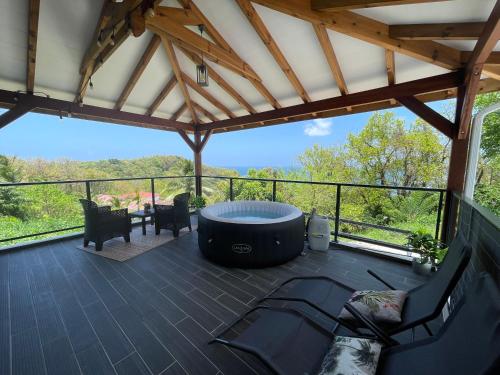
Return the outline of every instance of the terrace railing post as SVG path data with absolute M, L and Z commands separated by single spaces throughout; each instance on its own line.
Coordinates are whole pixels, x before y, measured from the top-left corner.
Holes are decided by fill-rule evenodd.
M 273 180 L 273 186 L 272 197 L 272 201 L 275 202 L 276 200 L 276 190 L 277 184 L 276 180 Z
M 154 178 L 151 178 L 151 188 L 152 202 L 153 208 L 155 204 L 155 182 Z
M 444 193 L 445 192 L 441 191 L 439 197 L 438 209 L 436 222 L 435 235 L 435 237 L 436 241 L 439 237 L 440 228 L 441 220 L 441 215 L 443 204 Z
M 338 243 L 339 226 L 340 218 L 341 190 L 341 186 L 339 183 L 337 186 L 336 193 L 336 197 L 335 216 L 334 237 L 334 241 Z
M 86 199 L 90 201 L 91 199 L 91 192 L 90 181 L 86 180 L 88 181 L 85 181 L 86 193 Z
M 233 201 L 234 199 L 233 182 L 233 178 L 230 178 L 229 181 L 229 195 L 230 201 Z

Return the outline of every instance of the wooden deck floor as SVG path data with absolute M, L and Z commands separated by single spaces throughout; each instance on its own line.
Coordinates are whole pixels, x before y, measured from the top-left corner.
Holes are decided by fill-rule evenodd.
M 310 252 L 283 266 L 260 270 L 225 269 L 212 264 L 201 257 L 197 245 L 197 236 L 194 232 L 123 263 L 117 262 L 75 249 L 81 240 L 71 240 L 6 254 L 0 256 L 0 374 L 161 374 L 267 374 L 268 370 L 253 357 L 216 345 L 206 345 L 212 333 L 231 321 L 281 280 L 295 275 L 315 273 L 329 275 L 357 289 L 382 287 L 365 273 L 367 268 L 374 269 L 398 287 L 408 289 L 424 281 L 411 272 L 410 266 L 346 250 L 332 250 L 325 254 Z

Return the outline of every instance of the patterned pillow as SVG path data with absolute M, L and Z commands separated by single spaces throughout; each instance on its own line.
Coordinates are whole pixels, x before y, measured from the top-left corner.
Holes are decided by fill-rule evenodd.
M 337 336 L 334 340 L 323 361 L 318 375 L 375 375 L 378 362 L 382 346 L 380 343 L 374 340 L 360 338 Z
M 404 303 L 407 297 L 407 292 L 400 290 L 390 290 L 386 291 L 358 291 L 354 292 L 349 301 L 360 313 L 377 323 L 393 324 L 397 323 L 401 323 L 401 314 Z M 354 318 L 344 307 L 339 316 L 339 318 L 347 320 L 354 320 Z

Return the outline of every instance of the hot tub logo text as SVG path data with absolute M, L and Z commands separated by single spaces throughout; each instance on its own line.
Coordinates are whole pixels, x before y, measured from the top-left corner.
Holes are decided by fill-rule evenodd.
M 233 244 L 232 247 L 232 251 L 239 254 L 246 254 L 251 252 L 252 250 L 252 249 L 251 245 L 247 244 Z

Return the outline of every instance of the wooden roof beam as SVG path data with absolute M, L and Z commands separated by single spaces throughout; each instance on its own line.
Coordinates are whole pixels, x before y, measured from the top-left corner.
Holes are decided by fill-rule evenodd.
M 157 35 L 153 35 L 149 43 L 130 77 L 121 93 L 119 98 L 114 108 L 120 111 L 133 89 L 136 84 L 152 58 L 159 46 L 161 41 Z
M 313 118 L 312 114 L 293 117 L 288 120 L 283 119 L 277 120 L 264 121 L 256 122 L 236 127 L 222 128 L 214 130 L 214 134 L 216 133 L 229 132 L 255 128 L 264 127 L 300 121 L 307 120 L 314 118 L 329 118 L 345 115 L 376 111 L 399 107 L 401 104 L 395 100 L 383 100 L 383 101 L 352 106 L 350 111 L 345 107 L 328 110 L 317 114 Z M 450 88 L 427 93 L 415 95 L 418 100 L 422 102 L 429 102 L 454 98 L 457 96 L 457 88 Z M 480 83 L 480 87 L 479 92 L 484 93 L 498 91 L 500 90 L 500 82 L 493 79 L 483 79 Z
M 198 16 L 194 12 L 189 9 L 178 8 L 162 6 L 155 7 L 155 13 L 159 16 L 165 16 L 170 18 L 180 24 L 185 25 L 196 26 L 203 23 Z
M 494 65 L 500 65 L 500 51 L 493 51 L 489 56 L 486 61 L 485 64 Z M 462 51 L 461 54 L 461 61 L 465 64 L 467 64 L 471 57 L 472 53 L 472 51 Z
M 396 39 L 389 36 L 389 26 L 383 23 L 353 12 L 346 11 L 332 12 L 321 12 L 310 9 L 309 3 L 301 0 L 252 0 L 253 2 L 301 19 L 314 23 L 323 23 L 327 28 L 379 46 L 424 61 L 435 64 L 444 68 L 454 70 L 462 67 L 460 56 L 460 51 L 433 41 L 417 41 Z
M 158 108 L 172 90 L 175 86 L 177 84 L 177 80 L 175 75 L 173 75 L 168 81 L 164 87 L 147 110 L 146 115 L 151 116 Z
M 283 108 L 240 117 L 231 119 L 221 120 L 215 123 L 207 125 L 207 129 L 212 129 L 225 128 L 263 121 L 278 120 L 304 115 L 319 114 L 324 111 L 382 101 L 404 96 L 412 96 L 429 92 L 458 87 L 463 83 L 463 72 L 459 71 L 398 84 L 337 97 L 330 98 Z
M 28 40 L 27 63 L 26 92 L 33 93 L 34 89 L 35 81 L 36 57 L 37 45 L 38 28 L 39 14 L 40 4 L 40 0 L 29 0 L 29 8 L 28 31 Z
M 347 95 L 349 92 L 338 61 L 326 29 L 323 24 L 313 23 L 313 27 L 326 59 L 332 73 L 334 79 L 342 95 Z
M 304 102 L 310 102 L 311 100 L 305 89 L 301 83 L 298 77 L 284 55 L 262 20 L 249 0 L 236 0 L 242 11 L 269 51 L 286 76 L 290 83 Z
M 256 110 L 222 77 L 209 65 L 205 63 L 208 70 L 209 77 L 214 81 L 232 97 L 238 103 L 250 113 L 256 113 Z M 201 64 L 202 60 L 199 55 L 184 48 L 180 46 L 178 46 L 185 55 L 195 64 Z
M 415 24 L 393 25 L 389 25 L 389 35 L 393 38 L 409 40 L 471 40 L 478 39 L 484 28 L 484 22 L 470 22 L 468 23 L 451 23 L 429 24 Z
M 197 116 L 195 111 L 192 105 L 190 96 L 184 80 L 184 75 L 181 70 L 171 41 L 166 38 L 162 36 L 161 39 L 173 70 L 177 81 L 180 87 L 187 107 L 195 124 L 198 122 Z
M 4 90 L 0 90 L 0 106 L 4 107 L 11 108 L 19 103 L 25 106 L 31 107 L 33 112 L 55 115 L 66 115 L 71 114 L 73 118 L 78 118 L 132 126 L 155 129 L 165 130 L 180 129 L 188 131 L 194 131 L 194 127 L 189 124 L 157 117 L 145 116 L 145 115 L 88 105 L 77 105 L 76 103 L 57 99 L 40 96 L 25 94 Z
M 475 98 L 478 92 L 480 79 L 484 66 L 490 54 L 500 38 L 500 0 L 497 1 L 484 27 L 483 32 L 475 46 L 472 52 L 466 68 L 465 85 L 465 92 L 461 110 L 459 111 L 460 115 L 458 131 L 458 139 L 465 139 L 467 136 L 472 116 L 472 112 Z
M 181 5 L 185 8 L 189 9 L 200 19 L 207 30 L 208 35 L 214 40 L 216 44 L 225 49 L 235 56 L 241 59 L 235 51 L 231 47 L 223 37 L 213 25 L 205 16 L 196 5 L 192 0 L 178 0 Z M 281 105 L 268 89 L 265 86 L 262 82 L 260 78 L 256 79 L 248 78 L 251 83 L 255 88 L 268 102 L 272 107 L 276 109 L 281 108 Z M 248 67 L 258 76 L 253 70 L 250 66 Z
M 182 73 L 183 78 L 186 83 L 194 90 L 208 101 L 217 108 L 226 114 L 230 118 L 234 118 L 236 117 L 232 111 L 230 110 L 223 104 L 211 94 L 206 90 L 200 86 L 192 79 L 184 73 Z
M 441 1 L 448 1 L 446 0 L 311 0 L 311 9 L 318 11 L 340 11 L 352 9 L 358 9 L 376 7 L 411 4 L 424 3 L 436 2 Z
M 190 147 L 192 151 L 196 153 L 197 151 L 197 147 L 194 141 L 190 139 L 186 132 L 182 130 L 178 130 L 178 133 L 189 147 Z
M 386 68 L 388 81 L 388 85 L 394 85 L 396 81 L 395 70 L 395 57 L 394 52 L 390 50 L 385 50 Z
M 244 61 L 234 56 L 229 52 L 192 31 L 177 23 L 173 20 L 167 17 L 161 17 L 155 16 L 147 21 L 147 27 L 156 33 L 166 33 L 171 38 L 177 39 L 197 50 L 203 52 L 204 55 L 213 59 L 217 62 L 222 62 L 227 65 L 238 71 L 245 76 L 255 79 L 260 80 L 260 79 L 249 67 Z

